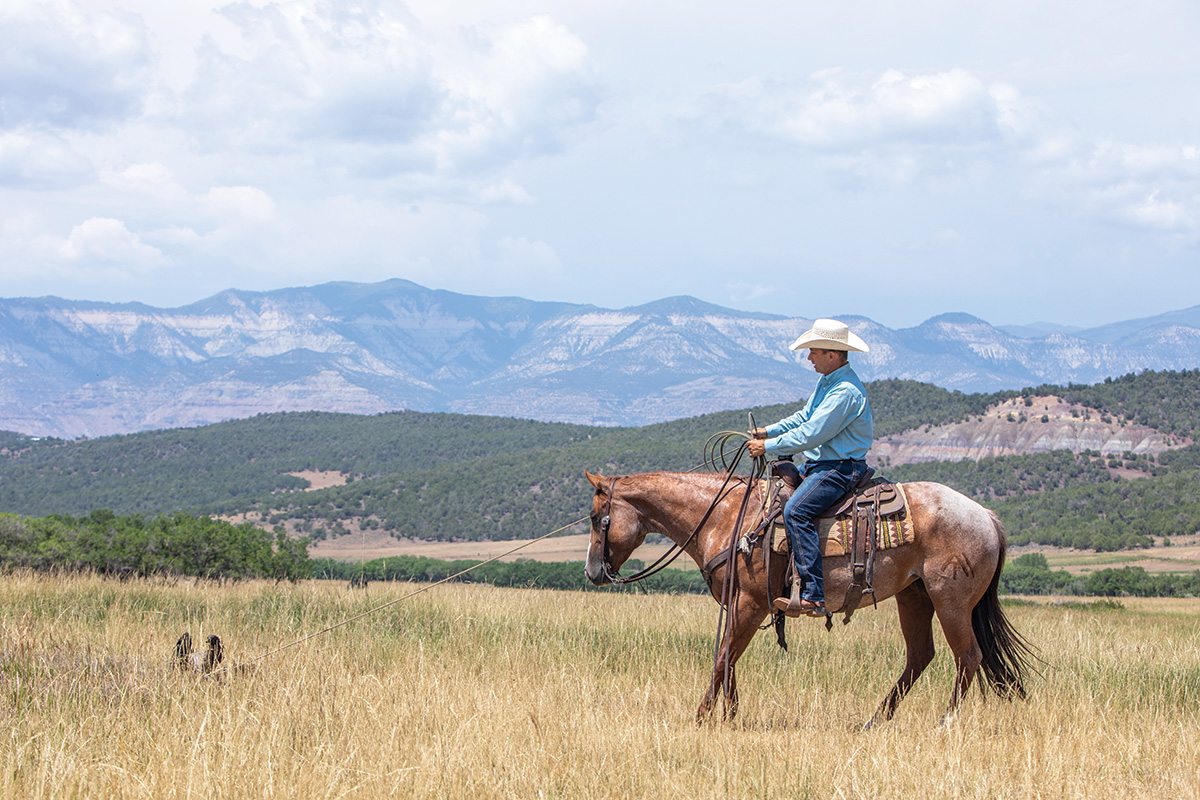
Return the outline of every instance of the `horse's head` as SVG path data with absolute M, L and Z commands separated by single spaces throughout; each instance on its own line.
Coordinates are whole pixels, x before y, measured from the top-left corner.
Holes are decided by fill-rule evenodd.
M 639 515 L 632 505 L 614 496 L 617 479 L 584 472 L 595 490 L 591 519 L 591 534 L 585 570 L 586 577 L 596 586 L 612 584 L 617 572 L 633 552 L 644 540 L 646 532 L 642 527 Z

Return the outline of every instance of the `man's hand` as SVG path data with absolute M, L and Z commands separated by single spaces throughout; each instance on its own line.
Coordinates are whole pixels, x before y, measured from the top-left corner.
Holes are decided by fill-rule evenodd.
M 761 439 L 756 438 L 748 441 L 748 452 L 753 457 L 761 457 L 765 455 L 765 441 Z
M 758 427 L 749 432 L 752 439 L 760 440 L 764 440 L 768 438 L 766 428 Z

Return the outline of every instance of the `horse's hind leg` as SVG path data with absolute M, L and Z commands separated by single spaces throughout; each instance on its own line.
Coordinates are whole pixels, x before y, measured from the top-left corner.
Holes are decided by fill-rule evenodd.
M 935 650 L 932 629 L 934 606 L 922 583 L 919 581 L 908 586 L 895 596 L 900 622 L 906 645 L 906 663 L 900 678 L 883 700 L 873 716 L 864 727 L 869 729 L 875 722 L 891 720 L 898 705 L 907 694 L 916 680 L 933 659 Z
M 956 667 L 956 674 L 954 686 L 946 713 L 943 717 L 943 723 L 953 718 L 961 701 L 965 696 L 982 663 L 983 655 L 973 629 L 971 617 L 972 609 L 965 606 L 965 598 L 956 598 L 958 602 L 937 607 L 937 613 L 948 645 L 954 654 Z

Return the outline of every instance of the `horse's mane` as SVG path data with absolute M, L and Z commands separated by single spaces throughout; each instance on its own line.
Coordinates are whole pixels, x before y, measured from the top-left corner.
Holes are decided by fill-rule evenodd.
M 727 472 L 709 472 L 689 471 L 683 472 L 677 471 L 660 470 L 643 474 L 650 475 L 658 475 L 683 479 L 693 479 L 698 478 L 713 482 L 724 483 L 727 479 L 733 482 L 737 482 L 743 484 L 747 483 L 748 478 L 744 475 L 734 474 L 731 478 Z
M 646 477 L 663 478 L 706 489 L 710 488 L 715 492 L 721 489 L 742 488 L 746 487 L 750 479 L 744 475 L 718 471 L 717 472 L 679 471 L 658 470 L 637 475 L 628 475 L 623 477 L 630 478 Z

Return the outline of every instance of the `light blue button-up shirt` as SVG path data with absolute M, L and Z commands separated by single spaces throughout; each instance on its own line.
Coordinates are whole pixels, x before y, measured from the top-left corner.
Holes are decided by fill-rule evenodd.
M 822 376 L 802 411 L 767 427 L 766 453 L 773 456 L 800 453 L 809 461 L 864 459 L 873 441 L 873 417 L 863 384 L 848 364 Z

